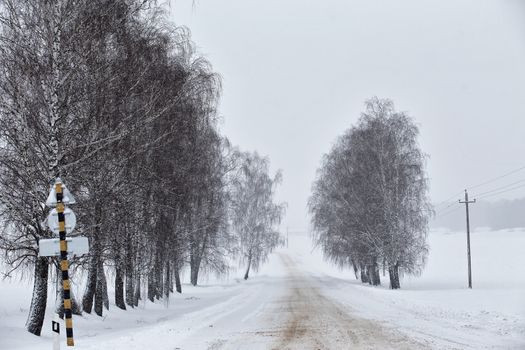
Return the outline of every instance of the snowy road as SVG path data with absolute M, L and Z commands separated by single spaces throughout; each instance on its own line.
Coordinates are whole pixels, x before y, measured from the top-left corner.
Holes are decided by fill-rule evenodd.
M 270 312 L 279 316 L 280 321 L 284 321 L 277 331 L 277 341 L 272 348 L 279 349 L 383 349 L 391 348 L 396 349 L 422 348 L 422 345 L 402 336 L 396 335 L 373 322 L 352 315 L 351 310 L 346 309 L 340 304 L 324 296 L 321 292 L 322 288 L 320 281 L 308 275 L 305 271 L 301 271 L 291 257 L 287 255 L 279 255 L 289 275 L 286 280 L 287 288 L 286 296 L 282 299 L 272 301 Z
M 285 275 L 251 289 L 251 297 L 245 303 L 212 324 L 198 332 L 202 337 L 203 333 L 215 333 L 216 338 L 203 344 L 196 340 L 180 348 L 187 349 L 203 348 L 208 349 L 421 349 L 425 347 L 406 337 L 385 329 L 376 323 L 356 316 L 348 309 L 323 295 L 321 281 L 301 270 L 291 257 L 285 254 L 279 254 Z M 201 339 L 210 339 L 213 334 L 205 334 Z
M 252 279 L 234 284 L 195 287 L 190 294 L 186 293 L 171 301 L 170 309 L 163 309 L 162 305 L 135 321 L 130 313 L 113 309 L 112 321 L 105 321 L 90 314 L 76 319 L 76 347 L 80 350 L 99 350 L 102 344 L 105 350 L 139 349 L 164 350 L 218 350 L 299 349 L 303 350 L 318 349 L 421 349 L 425 347 L 413 340 L 384 328 L 377 323 L 354 315 L 348 306 L 341 304 L 321 293 L 327 277 L 323 279 L 310 273 L 291 255 L 286 252 L 279 252 L 272 257 L 271 275 L 260 275 Z M 17 341 L 13 338 L 6 344 L 8 348 L 40 350 L 49 348 L 51 340 L 49 336 L 29 338 L 25 332 L 20 335 L 28 341 Z

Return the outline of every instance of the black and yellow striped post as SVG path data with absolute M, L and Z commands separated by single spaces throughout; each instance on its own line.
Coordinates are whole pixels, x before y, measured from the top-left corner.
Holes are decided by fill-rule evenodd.
M 62 275 L 63 287 L 64 312 L 65 320 L 67 343 L 68 346 L 74 346 L 73 332 L 71 295 L 70 288 L 69 273 L 68 271 L 69 267 L 67 245 L 66 236 L 65 217 L 64 213 L 65 207 L 63 201 L 63 184 L 58 180 L 55 184 L 56 200 L 57 201 L 56 208 L 58 215 L 60 247 L 60 266 Z

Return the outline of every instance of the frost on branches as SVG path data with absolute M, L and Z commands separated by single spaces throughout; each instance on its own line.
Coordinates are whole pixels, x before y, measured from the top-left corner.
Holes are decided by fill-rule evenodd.
M 314 230 L 314 238 L 322 247 L 326 257 L 342 266 L 351 266 L 364 283 L 380 284 L 380 269 L 388 270 L 391 289 L 400 288 L 400 273 L 418 274 L 424 265 L 427 252 L 426 240 L 429 220 L 432 210 L 427 196 L 428 184 L 425 172 L 425 154 L 421 151 L 417 140 L 418 128 L 405 113 L 395 111 L 392 100 L 373 98 L 366 102 L 366 108 L 358 123 L 342 135 L 329 153 L 325 155 L 318 173 L 309 202 Z
M 260 157 L 257 153 L 238 153 L 239 167 L 232 183 L 231 198 L 231 221 L 233 230 L 239 238 L 241 262 L 245 264 L 246 268 L 244 276 L 245 281 L 249 277 L 250 269 L 258 270 L 259 266 L 267 260 L 268 256 L 279 243 L 280 234 L 277 230 L 284 212 L 284 204 L 274 203 L 275 190 L 281 179 L 280 171 L 272 178 L 269 173 L 269 161 L 265 158 Z

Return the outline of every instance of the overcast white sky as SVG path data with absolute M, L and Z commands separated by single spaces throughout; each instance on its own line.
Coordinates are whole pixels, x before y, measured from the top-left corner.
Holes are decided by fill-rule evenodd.
M 430 1 L 272 0 L 196 0 L 171 0 L 170 12 L 174 23 L 189 27 L 200 52 L 206 56 L 223 78 L 224 91 L 221 103 L 222 129 L 232 142 L 245 150 L 255 150 L 270 157 L 273 169 L 282 168 L 285 177 L 278 197 L 289 204 L 284 224 L 296 229 L 308 227 L 306 203 L 322 154 L 328 152 L 336 137 L 355 122 L 363 108 L 364 100 L 374 95 L 394 99 L 397 109 L 409 112 L 420 127 L 422 149 L 430 155 L 428 166 L 433 201 L 440 202 L 461 190 L 525 165 L 525 1 L 515 0 Z M 486 191 L 525 178 L 525 171 L 521 171 L 477 190 Z M 525 196 L 525 187 L 490 198 L 512 198 Z

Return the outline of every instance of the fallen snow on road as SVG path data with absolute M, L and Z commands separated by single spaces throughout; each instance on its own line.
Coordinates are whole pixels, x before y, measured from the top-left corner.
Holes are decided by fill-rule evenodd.
M 183 294 L 172 296 L 168 306 L 147 302 L 132 310 L 122 311 L 113 305 L 103 318 L 92 315 L 74 317 L 76 348 L 92 350 L 129 349 L 173 350 L 224 349 L 309 349 L 386 348 L 485 349 L 525 349 L 525 239 L 525 230 L 509 231 L 479 231 L 472 234 L 473 278 L 474 290 L 466 288 L 465 234 L 434 230 L 429 237 L 430 253 L 427 267 L 420 277 L 404 277 L 401 290 L 388 290 L 388 277 L 383 278 L 384 287 L 372 287 L 356 281 L 351 270 L 341 271 L 322 260 L 321 252 L 312 249 L 308 236 L 291 235 L 289 247 L 279 249 L 265 266 L 248 281 L 237 279 L 242 273 L 231 273 L 229 278 L 220 281 L 211 277 L 203 286 L 183 285 Z M 24 282 L 4 281 L 0 283 L 0 349 L 50 349 L 52 344 L 50 326 L 52 311 L 49 306 L 43 336 L 36 337 L 24 331 L 24 324 L 30 300 L 31 285 Z M 53 304 L 51 289 L 49 305 Z

